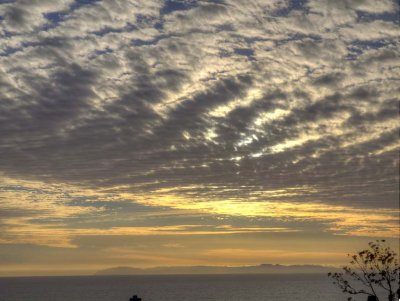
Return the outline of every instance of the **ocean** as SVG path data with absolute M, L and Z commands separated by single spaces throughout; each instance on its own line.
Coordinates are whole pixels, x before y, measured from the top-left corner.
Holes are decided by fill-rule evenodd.
M 226 301 L 332 301 L 347 300 L 347 296 L 332 284 L 330 279 L 324 274 L 279 274 L 277 275 L 205 275 L 119 276 L 84 276 L 62 277 L 28 277 L 0 278 L 0 301 L 127 301 L 135 294 L 142 298 L 142 301 L 201 301 L 205 300 Z

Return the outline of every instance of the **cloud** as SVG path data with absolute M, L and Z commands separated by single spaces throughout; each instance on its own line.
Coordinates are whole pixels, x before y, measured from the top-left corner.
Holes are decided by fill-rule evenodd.
M 30 228 L 38 219 L 45 225 L 61 222 L 65 230 L 82 222 L 83 215 L 92 222 L 95 215 L 108 226 L 112 223 L 111 212 L 118 217 L 118 230 L 139 224 L 129 224 L 129 217 L 118 206 L 129 212 L 139 211 L 137 218 L 159 215 L 176 210 L 183 215 L 189 210 L 200 210 L 202 216 L 227 214 L 231 205 L 238 204 L 266 213 L 265 206 L 293 204 L 297 210 L 303 206 L 320 206 L 321 214 L 306 211 L 305 215 L 322 228 L 348 235 L 389 235 L 393 230 L 392 219 L 384 222 L 387 212 L 398 208 L 397 142 L 397 123 L 399 63 L 398 21 L 395 13 L 399 8 L 395 1 L 226 1 L 90 1 L 29 1 L 19 0 L 0 4 L 0 168 L 6 201 L 0 205 L 1 212 L 14 227 L 18 221 Z M 358 223 L 365 213 L 377 219 L 370 225 L 355 226 L 350 216 L 354 215 Z M 36 186 L 40 200 L 25 188 Z M 166 226 L 190 225 L 189 221 L 173 223 Z M 332 217 L 329 208 L 337 209 L 341 212 Z M 299 218 L 287 212 L 289 219 L 299 222 Z M 16 190 L 10 190 L 9 181 L 15 181 Z M 232 210 L 231 215 L 241 216 L 241 210 Z M 58 189 L 69 193 L 54 193 Z M 272 228 L 287 228 L 274 224 Z M 195 220 L 198 213 L 189 216 Z M 283 191 L 272 195 L 270 191 Z
M 48 22 L 45 16 L 49 13 L 53 13 L 57 12 L 62 13 L 67 10 L 68 10 L 69 6 L 73 4 L 73 0 L 63 0 L 55 2 L 47 0 L 43 1 L 29 1 L 19 0 L 3 4 L 0 8 L 0 12 L 3 18 L 2 24 L 5 31 L 18 34 L 23 33 L 28 33 L 36 30 L 42 27 Z

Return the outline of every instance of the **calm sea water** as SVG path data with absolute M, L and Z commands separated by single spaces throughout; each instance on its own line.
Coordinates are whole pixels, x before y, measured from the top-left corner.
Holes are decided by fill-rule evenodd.
M 74 277 L 42 277 L 0 278 L 0 301 L 128 301 L 133 294 L 137 294 L 144 301 L 200 301 L 205 300 L 228 301 L 324 301 L 339 301 L 348 299 L 330 281 L 325 274 L 299 274 L 295 275 L 224 275 L 134 276 L 96 276 Z

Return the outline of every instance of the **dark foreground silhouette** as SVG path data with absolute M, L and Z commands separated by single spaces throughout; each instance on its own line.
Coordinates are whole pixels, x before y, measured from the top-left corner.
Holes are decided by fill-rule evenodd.
M 353 295 L 367 295 L 367 301 L 379 301 L 377 300 L 396 301 L 396 295 L 400 299 L 400 267 L 397 254 L 387 245 L 385 240 L 377 240 L 374 242 L 370 242 L 367 249 L 360 251 L 353 255 L 348 254 L 351 259 L 350 266 L 343 267 L 343 272 L 328 273 L 328 276 L 332 279 L 334 284 L 340 288 L 345 293 Z M 382 290 L 386 296 L 382 296 L 378 297 L 377 290 Z M 353 297 L 348 297 L 348 301 L 354 301 Z

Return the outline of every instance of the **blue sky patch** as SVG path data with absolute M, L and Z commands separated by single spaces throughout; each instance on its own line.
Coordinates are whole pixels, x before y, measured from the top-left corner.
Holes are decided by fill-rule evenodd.
M 246 56 L 253 56 L 254 54 L 254 50 L 250 48 L 235 48 L 234 51 L 235 54 Z
M 187 10 L 192 8 L 196 6 L 196 2 L 198 1 L 182 1 L 170 0 L 166 0 L 165 3 L 164 7 L 161 9 L 160 14 L 162 15 L 169 14 L 176 11 Z

